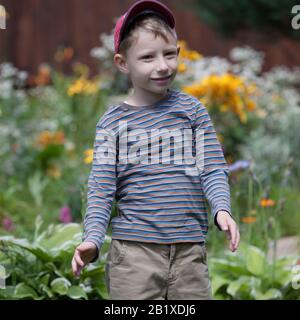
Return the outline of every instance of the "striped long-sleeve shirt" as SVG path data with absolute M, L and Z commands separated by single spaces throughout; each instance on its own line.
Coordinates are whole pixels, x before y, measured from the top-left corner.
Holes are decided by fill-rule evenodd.
M 87 208 L 84 220 L 83 241 L 90 241 L 96 244 L 99 252 L 104 240 L 110 219 L 113 200 L 116 200 L 118 215 L 112 219 L 112 238 L 116 239 L 167 244 L 182 242 L 204 242 L 208 229 L 208 213 L 209 205 L 214 218 L 219 209 L 230 213 L 230 191 L 228 181 L 228 167 L 210 117 L 205 107 L 194 97 L 175 89 L 171 89 L 164 98 L 152 105 L 144 106 L 132 106 L 124 102 L 110 107 L 99 120 L 97 124 L 92 168 L 88 179 Z

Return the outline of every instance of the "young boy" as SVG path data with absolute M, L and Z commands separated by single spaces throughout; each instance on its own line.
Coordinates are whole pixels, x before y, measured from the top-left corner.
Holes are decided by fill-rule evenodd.
M 83 242 L 76 248 L 72 262 L 73 273 L 78 276 L 85 265 L 96 260 L 104 240 L 110 217 L 112 201 L 116 198 L 118 206 L 118 216 L 112 219 L 112 238 L 106 264 L 106 284 L 111 299 L 136 299 L 140 300 L 157 299 L 212 299 L 206 254 L 205 239 L 208 228 L 208 216 L 206 202 L 210 205 L 215 224 L 229 235 L 231 251 L 235 251 L 239 243 L 239 232 L 230 212 L 230 192 L 228 182 L 228 169 L 212 123 L 206 109 L 197 99 L 178 90 L 169 88 L 176 74 L 178 53 L 174 14 L 160 1 L 138 1 L 117 21 L 114 34 L 115 48 L 114 62 L 118 69 L 130 77 L 133 89 L 127 100 L 108 109 L 97 124 L 93 166 L 89 177 L 87 211 L 85 216 Z M 172 146 L 163 140 L 166 136 L 173 139 Z

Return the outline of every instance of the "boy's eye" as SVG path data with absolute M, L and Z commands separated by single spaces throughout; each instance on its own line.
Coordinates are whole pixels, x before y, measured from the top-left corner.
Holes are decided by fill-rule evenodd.
M 166 57 L 169 59 L 174 59 L 172 58 L 176 57 L 176 53 L 174 52 L 168 52 L 167 54 L 166 52 Z
M 146 55 L 141 58 L 143 59 L 147 59 L 145 60 L 150 59 L 153 57 L 150 55 Z

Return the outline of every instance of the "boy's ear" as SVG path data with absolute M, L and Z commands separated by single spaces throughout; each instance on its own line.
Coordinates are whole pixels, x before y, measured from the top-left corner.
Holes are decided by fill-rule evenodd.
M 116 66 L 119 70 L 120 71 L 123 73 L 128 74 L 129 72 L 126 60 L 124 56 L 124 55 L 118 53 L 114 55 L 114 62 Z

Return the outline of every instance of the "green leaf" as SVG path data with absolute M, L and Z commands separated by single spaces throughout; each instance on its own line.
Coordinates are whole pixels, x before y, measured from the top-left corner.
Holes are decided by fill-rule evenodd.
M 42 205 L 42 193 L 44 189 L 48 183 L 48 179 L 43 177 L 41 173 L 42 172 L 36 171 L 33 176 L 31 176 L 28 180 L 28 189 L 30 192 L 34 200 L 35 204 L 39 207 L 43 206 Z
M 232 296 L 232 297 L 236 297 L 237 295 L 237 293 L 240 289 L 242 285 L 248 285 L 248 283 L 246 277 L 243 277 L 243 276 L 236 280 L 231 282 L 227 288 L 226 292 Z
M 260 291 L 261 284 L 261 280 L 257 278 L 253 277 L 245 276 L 241 276 L 240 278 L 230 283 L 230 284 L 227 289 L 227 293 L 231 295 L 232 297 L 237 298 L 250 299 L 252 290 L 256 291 Z
M 14 299 L 14 297 L 15 287 L 13 286 L 6 286 L 6 288 L 0 289 L 0 299 Z
M 43 284 L 42 283 L 39 287 L 47 296 L 47 297 L 51 298 L 53 297 L 53 293 L 51 291 L 49 287 Z
M 87 294 L 86 293 L 81 287 L 77 286 L 71 286 L 68 290 L 67 294 L 70 298 L 74 299 L 78 299 L 83 298 L 87 300 L 88 300 Z
M 19 239 L 15 238 L 12 236 L 2 236 L 4 237 L 0 237 L 0 241 L 6 242 L 6 243 L 15 245 L 30 252 L 38 258 L 44 262 L 52 261 L 52 257 L 46 252 L 44 248 L 43 248 L 37 244 L 32 244 L 26 239 Z
M 110 299 L 109 298 L 108 292 L 106 286 L 104 282 L 97 284 L 96 289 L 97 293 L 99 294 L 102 299 L 106 300 Z
M 246 266 L 248 271 L 257 276 L 260 276 L 264 274 L 265 270 L 265 266 L 266 260 L 265 255 L 259 248 L 252 246 L 248 246 L 248 250 L 246 254 Z
M 230 283 L 230 279 L 226 279 L 226 278 L 216 274 L 212 277 L 211 283 L 212 287 L 212 292 L 213 296 L 215 296 L 217 291 L 224 285 Z
M 38 215 L 35 220 L 35 224 L 34 239 L 35 240 L 37 239 L 40 229 L 43 223 L 43 221 L 41 215 Z
M 44 265 L 45 269 L 46 269 L 51 272 L 55 273 L 58 277 L 64 278 L 64 275 L 62 273 L 56 266 L 53 262 L 49 262 Z
M 14 298 L 19 299 L 27 298 L 38 299 L 38 296 L 35 290 L 32 288 L 28 286 L 24 283 L 19 283 L 15 288 L 14 294 Z
M 257 296 L 256 299 L 259 300 L 267 300 L 276 299 L 280 299 L 282 298 L 282 294 L 280 290 L 272 288 L 273 289 L 270 289 L 266 292 L 263 295 L 262 293 Z
M 238 261 L 228 261 L 227 259 L 217 258 L 210 258 L 209 261 L 210 267 L 211 265 L 211 270 L 215 270 L 217 274 L 218 273 L 227 274 L 229 273 L 239 275 L 243 275 L 248 272 L 247 271 L 245 267 Z
M 39 275 L 39 283 L 40 281 L 43 285 L 47 286 L 49 282 L 50 276 L 50 274 L 48 273 L 45 274 L 45 272 L 41 272 Z
M 70 281 L 65 278 L 57 278 L 51 282 L 51 287 L 54 292 L 60 295 L 66 295 L 68 291 L 68 290 L 71 286 L 71 285 Z
M 51 253 L 56 255 L 61 250 L 66 250 L 75 245 L 75 241 L 76 243 L 81 238 L 82 232 L 80 224 L 74 223 L 68 223 L 70 224 L 57 225 L 53 228 L 52 226 L 49 230 L 44 231 L 38 238 L 35 242 L 46 249 L 51 251 Z

